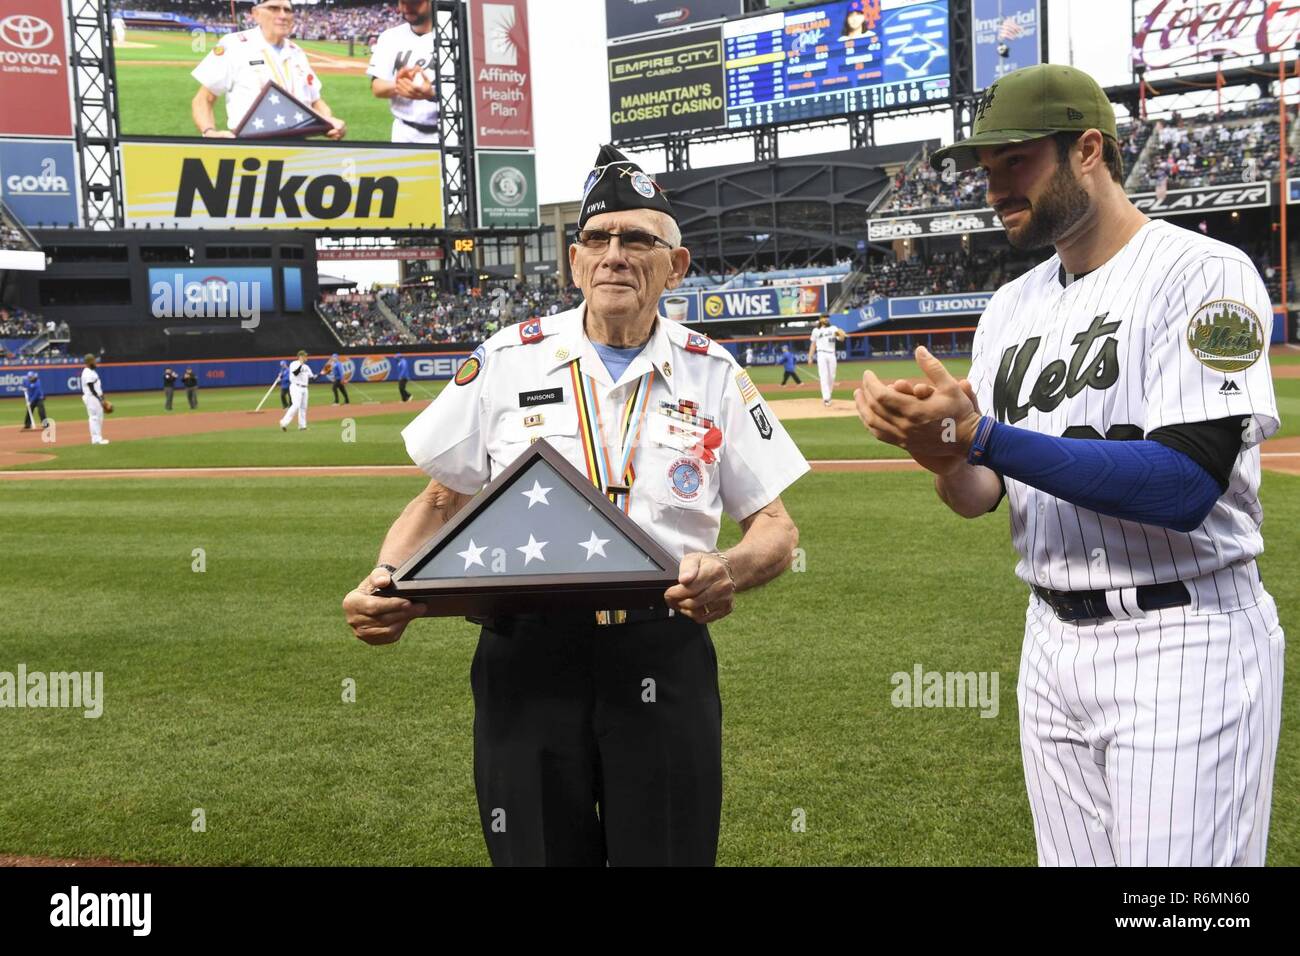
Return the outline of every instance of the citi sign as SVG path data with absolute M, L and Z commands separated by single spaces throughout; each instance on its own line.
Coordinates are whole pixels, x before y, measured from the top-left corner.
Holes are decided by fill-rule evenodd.
M 158 280 L 151 285 L 152 313 L 155 318 L 238 318 L 242 328 L 253 329 L 260 324 L 262 286 L 260 282 L 231 281 L 220 275 L 209 276 L 195 281 L 187 281 L 184 274 L 176 273 L 168 280 Z

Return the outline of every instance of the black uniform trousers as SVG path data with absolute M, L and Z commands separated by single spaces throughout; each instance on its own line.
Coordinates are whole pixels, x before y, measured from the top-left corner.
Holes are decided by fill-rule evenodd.
M 474 774 L 483 831 L 492 863 L 499 866 L 714 865 L 721 814 L 721 703 L 717 679 L 717 659 L 707 628 L 684 617 L 600 627 L 591 615 L 572 617 L 522 615 L 489 622 L 482 630 L 470 672 L 474 701 Z
M 793 378 L 796 384 L 802 384 L 797 372 L 785 371 L 780 385 L 785 385 L 790 378 Z
M 35 424 L 43 424 L 47 418 L 43 398 L 33 400 L 25 409 L 24 423 L 23 428 L 28 429 L 32 428 Z M 39 417 L 34 417 L 32 412 L 36 412 Z
M 404 402 L 409 401 L 411 397 L 407 387 L 408 378 L 403 377 L 398 380 L 400 400 Z
M 280 397 L 282 408 L 289 408 L 291 404 L 289 386 L 283 386 L 280 390 Z
M 165 410 L 172 410 L 173 404 L 174 386 L 166 385 L 164 387 L 165 405 Z
M 337 404 L 340 392 L 341 392 L 344 404 L 350 403 L 347 391 L 344 383 L 340 381 L 336 382 L 332 382 L 332 392 L 334 404 Z

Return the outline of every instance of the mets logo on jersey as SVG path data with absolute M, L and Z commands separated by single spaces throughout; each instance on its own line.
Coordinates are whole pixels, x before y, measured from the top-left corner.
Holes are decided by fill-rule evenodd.
M 543 336 L 541 319 L 533 319 L 520 325 L 520 336 L 522 344 L 529 344 L 542 340 Z
M 687 351 L 703 354 L 707 354 L 710 341 L 707 336 L 697 333 L 688 333 L 685 345 Z
M 1265 347 L 1263 326 L 1255 312 L 1244 304 L 1233 300 L 1219 299 L 1205 304 L 1198 308 L 1191 318 L 1187 331 L 1188 346 L 1196 359 L 1210 369 L 1222 372 L 1239 372 L 1252 366 L 1262 355 Z

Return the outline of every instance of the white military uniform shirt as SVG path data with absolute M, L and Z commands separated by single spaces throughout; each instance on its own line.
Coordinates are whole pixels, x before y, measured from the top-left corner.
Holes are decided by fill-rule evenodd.
M 310 382 L 316 375 L 310 368 L 306 361 L 294 361 L 289 368 L 289 378 L 291 386 L 307 388 Z
M 434 54 L 434 34 L 432 30 L 422 35 L 416 34 L 408 24 L 403 23 L 380 33 L 373 50 L 367 73 L 370 77 L 391 82 L 395 80 L 399 70 L 409 67 L 418 67 L 425 70 L 431 85 L 437 81 L 433 74 Z M 437 100 L 416 100 L 395 96 L 388 101 L 392 114 L 396 119 L 427 126 L 437 126 L 439 114 Z
M 576 309 L 505 328 L 480 345 L 449 386 L 402 432 L 410 458 L 430 477 L 462 494 L 474 494 L 525 451 L 533 439 L 544 438 L 583 474 L 587 474 L 573 366 L 590 377 L 605 417 L 606 445 L 617 445 L 618 414 L 645 374 L 653 371 L 641 439 L 632 461 L 635 477 L 629 497 L 628 516 L 674 556 L 715 550 L 723 510 L 739 522 L 777 498 L 810 467 L 745 373 L 724 348 L 660 315 L 648 343 L 615 383 L 584 331 L 585 304 Z M 692 450 L 693 439 L 671 431 L 690 417 L 707 420 L 721 431 L 720 441 L 711 451 L 712 461 Z
M 306 53 L 289 39 L 284 40 L 278 49 L 266 41 L 260 27 L 224 36 L 192 72 L 192 77 L 214 94 L 226 96 L 227 124 L 232 131 L 237 127 L 267 83 L 274 81 L 293 96 L 309 106 L 321 97 L 321 82 L 310 65 Z

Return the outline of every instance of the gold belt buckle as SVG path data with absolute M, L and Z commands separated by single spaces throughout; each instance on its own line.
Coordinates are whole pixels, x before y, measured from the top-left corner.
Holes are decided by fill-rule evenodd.
M 597 610 L 595 613 L 596 624 L 599 626 L 607 626 L 626 623 L 628 612 L 624 609 L 618 609 L 616 610 Z

